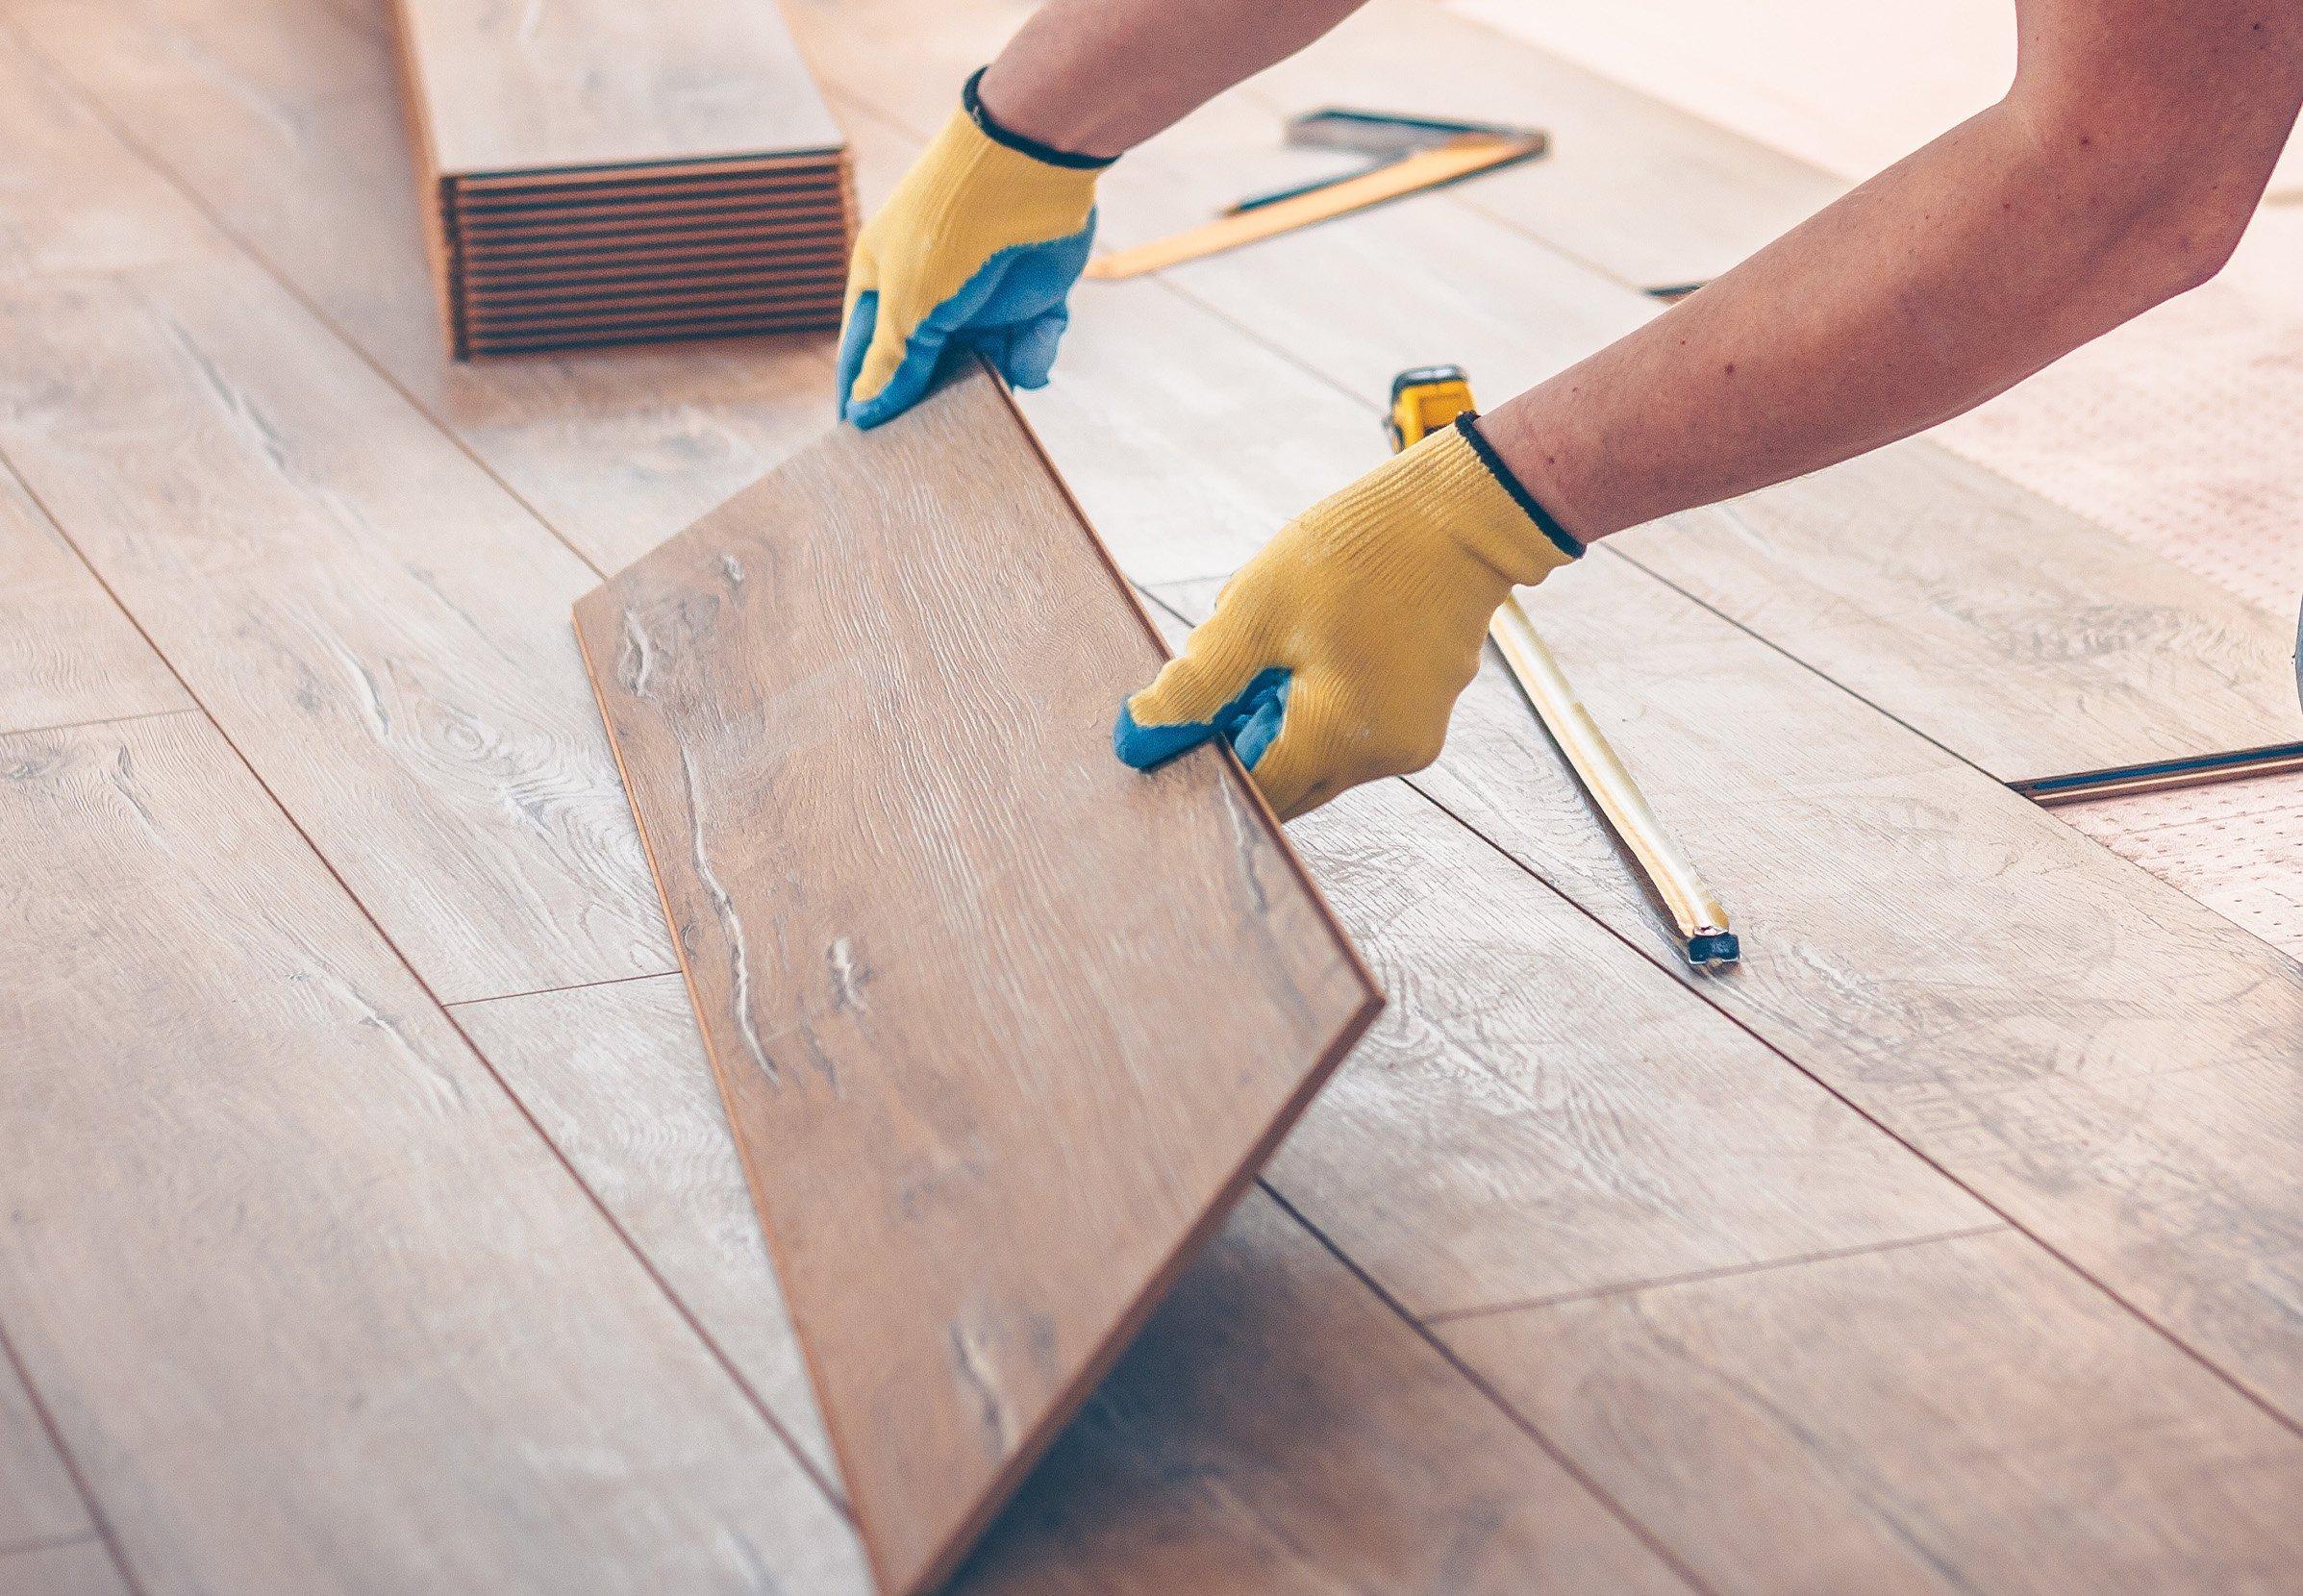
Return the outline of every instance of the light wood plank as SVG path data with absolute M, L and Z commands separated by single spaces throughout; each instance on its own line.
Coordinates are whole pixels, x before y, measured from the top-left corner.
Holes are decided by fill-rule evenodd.
M 837 1490 L 837 1471 L 737 1156 L 686 988 L 677 974 L 465 1004 L 455 1010 L 458 1021 L 590 1190 L 595 1193 L 793 1441 Z
M 1718 1591 L 1862 1590 L 2065 1593 L 2076 1590 L 2224 1593 L 2288 1591 L 2303 1553 L 2303 1442 L 2016 1235 L 1967 1238 L 1450 1324 L 1444 1337 Z
M 1184 1278 L 1122 1362 L 1036 1472 L 957 1584 L 962 1591 L 1158 1595 L 1179 1591 L 1319 1594 L 1346 1590 L 1493 1596 L 1533 1591 L 1662 1591 L 1687 1588 L 1530 1440 L 1259 1191 Z
M 789 1589 L 856 1590 L 862 1574 L 834 1510 L 547 1147 L 205 721 L 174 717 L 5 739 L 0 857 L 9 860 L 9 1022 L 0 1032 L 12 1156 L 0 1165 L 0 1312 L 145 1590 L 757 1590 L 765 1568 Z
M 57 1451 L 36 1407 L 11 1360 L 0 1354 L 0 1555 L 31 1545 L 93 1534 L 94 1527 L 86 1503 Z
M 130 1596 L 130 1590 L 105 1547 L 97 1541 L 82 1542 L 0 1555 L 0 1596 Z
M 619 569 L 762 474 L 820 431 L 833 407 L 830 337 L 817 335 L 470 363 L 450 361 L 440 342 L 387 27 L 380 7 L 368 5 L 365 29 L 316 0 L 121 0 L 100 7 L 29 0 L 10 10 L 36 46 L 238 237 L 249 243 L 363 354 L 600 569 Z
M 1437 1592 L 1678 1588 L 1657 1564 L 1496 1408 L 1486 1401 L 1265 1196 L 1251 1192 L 1037 1468 L 957 1584 L 958 1590 L 1058 1592 L 1426 1590 Z M 469 1005 L 458 1011 L 494 1063 L 556 1129 L 588 1090 L 629 1092 L 632 1122 L 568 1141 L 576 1165 L 758 1387 L 798 1378 L 799 1354 L 771 1281 L 763 1237 L 679 981 L 662 978 Z M 677 1032 L 687 1079 L 672 1086 L 657 1050 Z
M 0 467 L 0 731 L 24 730 L 173 711 L 190 707 L 190 698 L 13 475 Z
M 0 291 L 0 450 L 144 627 L 216 720 L 438 991 L 461 998 L 669 969 L 672 956 L 563 614 L 593 579 L 588 568 L 262 271 L 238 255 L 38 74 L 22 51 L 0 57 L 0 140 L 20 123 L 48 121 L 79 132 L 9 224 L 25 231 L 90 210 L 192 254 L 121 271 L 19 280 Z
M 1411 1312 L 1424 1316 L 1621 1287 L 1650 1280 L 1928 1235 L 1993 1222 L 1991 1214 L 1547 887 L 1497 857 L 1489 845 L 1401 783 L 1355 793 L 1290 828 L 1393 1005 L 1289 1137 L 1268 1177 L 1275 1186 Z
M 488 0 L 396 0 L 414 84 L 438 172 L 450 174 L 541 170 L 835 149 L 839 137 L 774 5 L 763 0 L 693 0 L 669 8 L 639 0 L 561 0 L 517 7 Z
M 701 1022 L 867 1549 L 888 1590 L 924 1589 L 945 1574 L 1381 1003 L 1236 763 L 1199 761 L 1146 783 L 1111 758 L 1109 717 L 1129 678 L 1157 668 L 1163 652 L 993 376 L 963 371 L 895 429 L 840 429 L 578 605 L 577 626 L 663 890 Z

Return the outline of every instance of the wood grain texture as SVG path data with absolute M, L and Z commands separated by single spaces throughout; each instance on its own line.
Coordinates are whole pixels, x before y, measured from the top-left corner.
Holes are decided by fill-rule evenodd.
M 583 601 L 577 620 L 710 1047 L 867 1549 L 887 1589 L 922 1589 L 946 1571 L 1380 1004 L 1237 764 L 1205 758 L 1145 781 L 1110 759 L 1112 707 L 1163 652 L 993 377 L 963 372 L 896 429 L 837 432 Z
M 116 228 L 154 235 L 175 258 L 106 274 L 45 275 L 0 287 L 0 450 L 428 982 L 446 997 L 471 997 L 671 968 L 636 836 L 560 609 L 591 584 L 589 568 L 368 367 L 43 79 L 22 51 L 0 56 L 0 139 L 19 123 L 48 120 L 78 131 L 52 165 L 26 170 L 8 225 L 37 231 L 46 216 L 99 212 Z
M 1737 913 L 1748 956 L 1732 977 L 1702 984 L 1708 999 L 2150 1316 L 2291 1416 L 2303 1415 L 2303 1383 L 2288 1330 L 2303 1308 L 2277 1209 L 2253 1196 L 2267 1176 L 2243 1142 L 2191 1160 L 2169 1142 L 2165 1162 L 2190 1167 L 2195 1202 L 2148 1206 L 2128 1201 L 2138 1160 L 2027 1161 L 2023 1150 L 2086 1145 L 2086 1114 L 2059 1114 L 2060 1089 L 2230 1065 L 2303 1091 L 2303 968 L 1887 721 L 1832 686 L 1620 562 L 1590 561 L 1530 595 L 1536 620 L 1662 812 L 1701 840 L 1706 868 Z M 1447 754 L 1415 783 L 1588 910 L 1666 960 L 1653 910 L 1595 830 L 1564 765 L 1539 739 L 1502 667 L 1490 661 L 1459 706 Z M 2013 1089 L 2029 1088 L 2039 1110 L 1978 1140 L 1971 1124 Z M 2206 1259 L 2253 1259 L 2243 1271 Z
M 638 0 L 395 0 L 438 169 L 445 175 L 668 162 L 833 149 L 840 138 L 774 5 L 763 0 L 688 0 L 671 8 Z
M 1687 1587 L 1533 1442 L 1262 1192 L 1252 1192 L 1034 1474 L 956 1584 L 957 1591 L 1041 1596 L 1164 1596 L 1180 1590 L 1243 1596 L 1364 1591 L 1442 1596 L 1512 1596 L 1530 1591 L 1678 1591 Z
M 12 971 L 0 1044 L 11 1156 L 0 1164 L 0 1314 L 145 1591 L 463 1589 L 559 1591 L 758 1590 L 764 1567 L 789 1589 L 858 1590 L 863 1581 L 829 1504 L 546 1145 L 205 721 L 185 715 L 0 739 L 0 858 L 8 861 L 0 954 Z
M 132 140 L 258 254 L 416 404 L 603 571 L 628 563 L 767 470 L 820 431 L 833 407 L 829 338 L 819 335 L 686 346 L 675 352 L 632 348 L 470 365 L 450 361 L 438 338 L 437 300 L 418 248 L 419 221 L 386 17 L 370 0 L 349 0 L 342 13 L 316 0 L 114 0 L 101 7 L 26 0 L 9 12 L 37 50 L 96 102 Z
M 787 1314 L 686 989 L 677 974 L 464 1004 L 455 1010 L 458 1022 L 591 1191 L 595 1193 L 827 1484 L 837 1490 L 837 1471 Z
M 130 1589 L 102 1543 L 83 1540 L 77 1543 L 0 1554 L 0 1596 L 130 1596 Z
M 0 731 L 18 731 L 171 711 L 190 708 L 190 698 L 12 473 L 0 467 Z
M 2289 1591 L 2303 1550 L 2303 1442 L 2019 1237 L 1997 1234 L 1450 1324 L 1444 1337 L 1719 1592 L 1891 1590 L 2065 1593 L 2079 1590 L 2222 1593 Z
M 1566 901 L 1402 783 L 1387 783 L 1348 796 L 1289 828 L 1393 1004 L 1289 1136 L 1267 1178 L 1279 1191 L 1412 1313 L 1426 1316 L 1623 1287 L 1657 1279 L 1924 1236 L 1994 1222 L 1990 1213 Z
M 1251 1191 L 1021 1487 L 954 1587 L 967 1592 L 1335 1591 L 1517 1592 L 1531 1588 L 1655 1590 L 1678 1587 L 1502 1410 L 1486 1400 L 1267 1197 Z M 800 1353 L 772 1284 L 761 1230 L 679 980 L 660 978 L 465 1006 L 457 1011 L 493 1062 L 553 1129 L 581 1119 L 588 1129 L 567 1141 L 575 1164 L 757 1388 L 790 1391 Z
M 94 1527 L 87 1507 L 13 1362 L 0 1354 L 0 1556 L 34 1545 L 93 1534 Z
M 2136 547 L 1923 439 L 1790 484 L 1621 536 L 1608 544 L 2007 782 L 2303 741 L 2287 627 L 2206 580 Z M 1510 209 L 1493 189 L 1526 168 L 1339 220 L 1164 274 L 1176 288 L 1232 324 L 1214 339 L 1254 336 L 1374 411 L 1397 370 L 1440 360 L 1464 359 L 1489 403 L 1550 375 L 1661 312 L 1657 304 L 1544 242 L 1549 211 Z M 1172 232 L 1246 187 L 1286 179 L 1272 163 L 1280 110 L 1251 91 L 1217 102 L 1135 152 L 1102 181 L 1102 238 L 1121 246 Z M 847 9 L 807 24 L 807 37 L 840 91 L 880 108 L 916 138 L 942 114 L 918 86 L 956 81 L 1017 14 L 1010 0 L 957 0 L 931 29 L 864 28 Z M 1194 361 L 1164 361 L 1142 302 L 1114 301 L 1114 285 L 1088 284 L 1075 296 L 1077 330 L 1063 369 L 1096 386 L 1074 390 L 1110 445 L 1139 453 L 1194 408 L 1146 386 L 1145 370 L 1166 364 L 1189 376 Z M 1339 30 L 1382 30 L 1410 61 L 1432 49 L 1406 18 L 1361 15 Z M 1264 532 L 1379 459 L 1374 428 L 1350 463 L 1276 513 Z M 1074 361 L 1107 316 L 1126 323 L 1125 349 L 1110 365 Z M 1482 110 L 1506 121 L 1541 122 L 1546 104 L 1531 72 L 1513 106 Z M 1328 100 L 1392 105 L 1349 76 L 1320 91 Z M 1031 411 L 1064 460 L 1081 445 L 1037 403 Z M 1228 447 L 1213 425 L 1187 445 L 1205 471 Z M 1293 418 L 1274 380 L 1253 373 L 1262 404 Z M 855 117 L 867 178 L 883 140 Z M 1142 580 L 1169 580 L 1175 566 L 1129 566 Z M 1441 29 L 1465 50 L 1484 30 Z M 889 71 L 891 46 L 913 70 Z

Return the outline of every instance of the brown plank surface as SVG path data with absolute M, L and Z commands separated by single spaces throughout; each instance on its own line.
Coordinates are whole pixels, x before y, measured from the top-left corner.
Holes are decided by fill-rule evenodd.
M 83 1542 L 0 1554 L 0 1596 L 130 1596 L 130 1588 L 121 1577 L 107 1549 L 97 1541 Z
M 1322 1592 L 1340 1588 L 1463 1593 L 1679 1587 L 1502 1409 L 1486 1400 L 1268 1198 L 1251 1191 L 1019 1490 L 955 1588 L 971 1592 Z M 659 978 L 465 1005 L 456 1011 L 486 1053 L 561 1140 L 581 1173 L 692 1309 L 701 1327 L 779 1409 L 806 1406 L 797 1347 L 774 1286 L 760 1228 L 679 979 Z M 1335 856 L 1314 843 L 1314 866 L 1325 870 Z
M 2288 1592 L 2303 1560 L 2303 1442 L 2019 1237 L 1998 1234 L 1452 1323 L 1443 1337 L 1659 1535 L 1714 1591 L 2193 1592 Z
M 11 912 L 0 918 L 0 960 L 11 970 L 0 1065 L 10 1146 L 0 1175 L 0 1316 L 144 1591 L 238 1590 L 756 1591 L 768 1574 L 789 1590 L 856 1591 L 863 1578 L 830 1505 L 575 1180 L 204 719 L 177 716 L 0 739 L 0 845 Z
M 1235 763 L 1207 757 L 1146 782 L 1110 759 L 1109 721 L 1131 678 L 1156 668 L 1162 651 L 995 380 L 965 372 L 895 429 L 837 432 L 583 601 L 578 628 L 651 853 L 735 1131 L 771 1226 L 771 1243 L 848 1490 L 885 1586 L 918 1589 L 947 1568 L 1378 1007 L 1374 991 Z
M 92 1534 L 94 1529 L 88 1509 L 13 1362 L 0 1352 L 0 1555 L 34 1545 Z
M 12 473 L 0 467 L 0 731 L 27 730 L 183 710 L 192 701 Z
M 396 0 L 417 102 L 422 111 L 439 173 L 491 173 L 762 155 L 834 148 L 840 138 L 774 5 L 763 0 L 688 0 L 669 8 L 645 0 L 558 0 L 517 7 L 494 0 Z

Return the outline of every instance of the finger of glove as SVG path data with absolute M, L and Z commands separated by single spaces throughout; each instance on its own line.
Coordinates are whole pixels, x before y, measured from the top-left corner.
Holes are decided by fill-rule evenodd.
M 963 347 L 974 347 L 967 331 L 1000 297 L 1005 276 L 1015 261 L 1014 252 L 1004 251 L 990 259 L 954 292 L 906 330 L 889 313 L 884 294 L 877 329 L 862 359 L 859 377 L 842 416 L 862 429 L 876 426 L 906 411 L 927 393 L 947 348 L 958 338 Z
M 879 296 L 876 290 L 867 288 L 857 295 L 852 302 L 842 326 L 837 360 L 837 413 L 844 418 L 850 408 L 851 394 L 861 369 L 866 348 L 874 338 L 877 324 Z
M 1276 736 L 1284 720 L 1292 672 L 1284 667 L 1210 661 L 1207 658 L 1189 655 L 1168 662 L 1152 686 L 1124 703 L 1114 726 L 1114 750 L 1125 763 L 1147 769 L 1219 736 L 1231 740 L 1242 759 L 1252 763 Z
M 1061 306 L 1020 325 L 999 329 L 996 337 L 984 339 L 980 347 L 1012 387 L 1028 390 L 1044 387 L 1050 376 L 1060 341 L 1068 320 L 1067 311 Z
M 1314 686 L 1308 684 L 1292 694 L 1277 730 L 1254 761 L 1241 754 L 1255 783 L 1283 822 L 1307 811 L 1354 783 L 1333 767 L 1339 750 L 1332 718 Z

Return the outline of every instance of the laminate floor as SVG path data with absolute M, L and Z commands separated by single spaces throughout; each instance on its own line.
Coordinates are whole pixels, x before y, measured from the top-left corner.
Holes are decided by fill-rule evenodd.
M 871 1583 L 566 615 L 570 602 L 822 432 L 831 396 L 828 339 L 790 338 L 455 366 L 440 355 L 382 0 L 8 0 L 0 30 L 0 1592 L 867 1590 Z M 1346 796 L 1291 835 L 1391 1002 L 963 1568 L 955 1588 L 1010 1591 L 2277 1590 L 2303 1558 L 2303 1288 L 2295 1277 L 2303 967 L 2237 925 L 2217 886 L 2116 858 L 1962 757 L 1625 559 L 1606 559 L 1543 588 L 1546 633 L 1750 928 L 1743 970 L 1691 977 L 1499 674 L 1476 683 L 1439 767 Z M 1356 366 L 1391 358 L 1369 328 L 1335 347 L 1238 317 L 1261 293 L 1246 251 L 1217 272 L 1104 287 L 1029 414 L 1090 519 L 1173 635 L 1274 523 L 1380 453 Z M 867 196 L 885 190 L 952 86 L 927 71 L 834 98 Z M 797 1 L 792 25 L 820 67 L 898 13 L 907 49 L 977 49 L 981 8 Z M 1600 204 L 1626 174 L 1539 164 L 1496 184 L 1545 182 L 1608 274 L 1665 260 L 1660 233 Z M 1624 160 L 1700 174 L 1701 127 L 1552 68 L 1561 128 L 1628 114 Z M 1684 211 L 1713 251 L 1796 205 L 1799 178 L 1764 165 Z M 1548 277 L 1574 337 L 1603 337 L 1618 305 Z M 2170 799 L 2126 830 L 2143 854 L 2206 822 Z M 1478 32 L 1385 35 L 1429 63 Z M 1481 325 L 1512 282 L 1471 279 L 1461 325 Z M 1374 259 L 1404 210 L 1336 236 Z M 1372 45 L 1334 42 L 1335 100 Z

